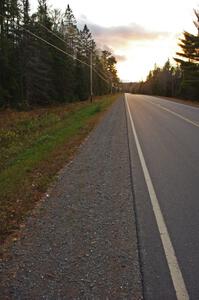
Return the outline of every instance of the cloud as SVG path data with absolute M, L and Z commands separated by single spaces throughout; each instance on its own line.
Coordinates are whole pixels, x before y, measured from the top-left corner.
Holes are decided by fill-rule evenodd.
M 114 49 L 113 48 L 106 45 L 102 45 L 104 46 L 100 49 L 99 50 L 101 53 L 101 50 L 106 50 L 112 53 L 116 59 L 117 62 L 123 62 L 127 60 L 128 59 L 126 55 L 125 57 L 125 55 L 116 53 Z M 98 47 L 99 49 L 99 44 Z
M 135 23 L 132 23 L 128 25 L 116 26 L 106 27 L 96 24 L 90 22 L 84 17 L 86 16 L 82 16 L 81 20 L 79 22 L 80 26 L 84 25 L 86 23 L 98 45 L 98 46 L 103 48 L 105 46 L 116 49 L 117 48 L 126 47 L 130 43 L 133 41 L 143 41 L 159 39 L 159 38 L 168 36 L 168 33 L 166 32 L 153 31 L 149 31 L 145 28 Z
M 123 62 L 127 60 L 127 57 L 124 55 L 119 55 L 114 53 L 114 55 L 116 59 L 117 62 Z

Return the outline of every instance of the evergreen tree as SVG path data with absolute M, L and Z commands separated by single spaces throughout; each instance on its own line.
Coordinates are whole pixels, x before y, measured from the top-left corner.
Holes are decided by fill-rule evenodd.
M 187 98 L 192 97 L 190 98 L 198 99 L 199 97 L 199 88 L 198 90 L 199 82 L 199 12 L 195 11 L 196 16 L 197 18 L 197 22 L 196 20 L 195 25 L 197 29 L 197 34 L 195 35 L 188 32 L 184 32 L 184 38 L 180 40 L 180 44 L 179 44 L 182 50 L 182 52 L 177 52 L 178 57 L 179 56 L 183 58 L 182 59 L 178 58 L 175 58 L 176 62 L 180 65 L 182 72 L 181 94 L 185 96 Z
M 18 76 L 20 83 L 20 100 L 18 104 L 19 105 L 26 107 L 28 106 L 27 99 L 27 80 L 28 76 L 27 71 L 27 64 L 29 57 L 29 53 L 28 51 L 31 40 L 30 35 L 26 34 L 23 29 L 29 29 L 30 21 L 30 17 L 29 13 L 30 9 L 29 0 L 22 0 L 21 3 L 21 22 L 20 22 L 23 27 L 24 28 L 20 27 L 19 38 L 19 45 L 18 50 L 19 54 L 18 67 Z
M 19 35 L 20 12 L 20 8 L 19 1 L 15 0 L 2 0 L 0 8 L 0 12 L 3 16 L 0 16 L 1 31 L 0 44 L 0 62 L 2 71 L 0 77 L 0 105 L 7 106 L 15 106 L 20 99 L 20 87 L 18 77 L 18 52 L 19 38 L 18 33 Z
M 7 52 L 8 45 L 7 41 L 6 28 L 6 10 L 7 12 L 6 2 L 7 1 L 3 0 L 0 3 L 0 51 L 0 65 L 1 69 L 0 76 L 0 106 L 4 106 L 6 103 L 9 97 L 9 92 L 6 85 L 7 83 L 7 77 L 9 73 L 8 61 Z
M 95 42 L 89 29 L 86 24 L 82 30 L 78 29 L 76 20 L 69 4 L 64 14 L 58 10 L 50 11 L 47 4 L 47 0 L 38 0 L 38 8 L 36 13 L 30 15 L 30 9 L 29 0 L 0 0 L 0 7 L 0 107 L 6 107 L 11 106 L 26 107 L 30 108 L 35 105 L 45 105 L 55 102 L 65 102 L 88 99 L 90 92 L 90 58 L 92 52 L 94 70 L 93 75 L 94 93 L 99 95 L 110 91 L 108 85 L 102 80 L 102 76 L 108 78 L 115 83 L 118 81 L 115 67 L 116 62 L 111 53 L 103 53 L 96 50 Z M 69 54 L 60 53 L 59 49 Z
M 67 42 L 68 47 L 67 48 L 70 52 L 71 53 L 75 55 L 75 54 L 77 50 L 78 42 L 78 38 L 79 32 L 77 26 L 77 22 L 69 5 L 68 5 L 66 10 L 64 16 L 62 23 L 62 33 L 66 42 Z
M 83 30 L 80 31 L 77 49 L 77 58 L 80 59 L 86 63 L 88 65 L 80 64 L 77 60 L 76 65 L 76 94 L 78 98 L 78 99 L 83 100 L 88 99 L 88 98 L 90 94 L 90 70 L 89 66 L 90 64 L 91 54 L 93 57 L 93 63 L 94 65 L 95 47 L 95 43 L 92 37 L 92 35 L 90 31 L 87 26 L 86 24 L 83 29 Z
M 45 105 L 53 101 L 54 92 L 53 87 L 53 77 L 52 60 L 51 47 L 32 37 L 29 40 L 27 52 L 28 59 L 26 67 L 26 100 L 29 105 L 41 104 Z M 36 34 L 46 40 L 48 39 L 48 35 L 45 29 L 39 26 L 40 24 L 50 29 L 51 27 L 51 21 L 49 17 L 47 5 L 45 0 L 39 0 L 38 4 L 38 9 L 37 14 L 32 17 L 29 26 L 32 32 Z

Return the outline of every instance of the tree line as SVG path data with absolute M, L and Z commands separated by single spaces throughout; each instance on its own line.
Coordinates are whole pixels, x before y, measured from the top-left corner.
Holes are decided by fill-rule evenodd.
M 98 95 L 109 93 L 119 82 L 116 69 L 116 60 L 110 51 L 103 51 L 98 49 L 87 24 L 81 29 L 78 28 L 76 19 L 69 5 L 67 7 L 64 13 L 57 9 L 50 9 L 47 4 L 47 0 L 38 0 L 38 7 L 36 12 L 31 15 L 29 0 L 1 0 L 0 5 L 0 107 L 13 107 L 30 108 L 36 105 L 48 105 L 54 103 L 62 103 L 88 99 L 91 93 L 90 84 L 90 73 L 91 55 L 92 53 L 93 79 L 93 94 Z
M 176 66 L 171 65 L 169 59 L 162 68 L 155 65 L 154 69 L 150 71 L 147 77 L 146 81 L 141 81 L 143 82 L 129 84 L 128 88 L 131 92 L 144 94 L 164 96 L 171 97 L 179 97 L 187 99 L 199 100 L 199 11 L 195 11 L 196 21 L 194 21 L 195 26 L 197 30 L 197 34 L 193 34 L 186 31 L 183 34 L 183 38 L 181 38 L 179 44 L 181 51 L 176 53 L 176 57 L 174 59 L 176 62 Z

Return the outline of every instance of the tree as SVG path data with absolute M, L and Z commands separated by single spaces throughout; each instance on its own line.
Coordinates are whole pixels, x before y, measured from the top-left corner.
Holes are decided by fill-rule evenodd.
M 88 98 L 90 94 L 90 64 L 91 54 L 94 58 L 95 54 L 95 43 L 92 37 L 92 35 L 87 25 L 84 25 L 83 29 L 79 31 L 79 38 L 77 46 L 77 50 L 76 54 L 78 59 L 82 60 L 85 64 L 80 64 L 78 60 L 76 63 L 76 71 L 75 75 L 76 87 L 76 94 L 78 98 L 78 99 L 83 100 L 88 99 Z M 94 59 L 93 60 L 94 63 Z
M 180 65 L 182 72 L 181 94 L 182 94 L 187 98 L 192 97 L 190 98 L 198 99 L 199 97 L 199 88 L 198 90 L 199 82 L 199 12 L 195 11 L 195 16 L 196 14 L 197 19 L 194 23 L 197 29 L 197 34 L 195 35 L 185 31 L 184 34 L 184 38 L 180 40 L 179 46 L 180 46 L 182 51 L 177 53 L 178 57 L 179 56 L 183 58 L 175 58 L 175 61 Z
M 78 42 L 78 38 L 79 32 L 77 26 L 77 22 L 73 14 L 72 10 L 69 5 L 68 5 L 63 18 L 62 23 L 62 28 L 61 30 L 65 40 L 66 41 L 68 45 L 68 49 L 70 52 L 71 53 L 75 55 L 77 50 Z
M 104 72 L 106 75 L 106 76 L 110 81 L 113 86 L 118 84 L 119 81 L 118 80 L 117 74 L 116 65 L 117 62 L 115 58 L 110 51 L 105 50 L 101 52 L 103 53 L 102 54 L 101 58 L 103 66 Z
M 69 5 L 64 13 L 59 10 L 50 10 L 47 4 L 47 0 L 38 0 L 38 8 L 35 14 L 30 15 L 29 0 L 0 0 L 0 66 L 1 70 L 0 75 L 0 107 L 26 107 L 30 108 L 35 105 L 46 105 L 56 102 L 68 102 L 76 100 L 84 100 L 89 97 L 90 89 L 90 58 L 92 52 L 93 62 L 94 94 L 102 94 L 108 92 L 108 84 L 102 80 L 102 76 L 112 79 L 112 83 L 117 81 L 117 75 L 115 66 L 116 62 L 114 56 L 110 53 L 103 57 L 102 52 L 98 52 L 93 38 L 89 29 L 86 24 L 81 31 L 78 29 L 76 20 L 72 11 Z
M 27 51 L 27 58 L 25 74 L 26 74 L 26 101 L 29 105 L 42 104 L 44 105 L 52 102 L 52 96 L 54 95 L 53 84 L 53 79 L 52 58 L 51 47 L 32 37 L 28 37 L 29 41 Z M 52 25 L 48 12 L 46 0 L 39 0 L 37 13 L 32 16 L 28 28 L 35 34 L 46 40 L 48 39 L 48 35 L 46 31 L 43 27 L 40 27 L 40 24 L 50 29 Z
M 177 78 L 179 77 L 179 73 L 178 73 L 176 68 L 172 66 L 169 59 L 168 59 L 162 68 L 158 67 L 155 63 L 154 69 L 150 71 L 145 82 L 144 81 L 139 92 L 148 94 L 152 94 L 157 95 L 170 97 L 175 95 L 177 87 L 177 82 L 178 84 Z
M 0 77 L 0 105 L 5 106 L 16 105 L 20 98 L 20 86 L 18 78 L 18 61 L 19 29 L 19 25 L 21 16 L 20 13 L 20 4 L 18 0 L 2 0 L 0 6 L 0 14 L 1 12 L 0 21 L 0 62 L 2 71 Z

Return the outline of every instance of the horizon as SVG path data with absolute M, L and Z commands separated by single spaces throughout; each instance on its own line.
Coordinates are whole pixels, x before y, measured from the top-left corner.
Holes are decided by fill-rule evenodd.
M 178 0 L 174 3 L 170 0 L 165 3 L 161 3 L 157 0 L 152 0 L 151 3 L 141 0 L 133 5 L 130 0 L 124 0 L 121 14 L 121 5 L 111 1 L 107 2 L 103 1 L 99 3 L 91 3 L 87 0 L 83 4 L 76 0 L 72 0 L 65 3 L 60 0 L 49 0 L 47 4 L 51 5 L 52 9 L 57 8 L 63 11 L 69 4 L 77 21 L 78 28 L 82 28 L 85 23 L 91 32 L 97 44 L 97 47 L 103 49 L 110 49 L 117 60 L 117 64 L 118 76 L 122 82 L 136 82 L 145 80 L 149 72 L 153 68 L 155 64 L 162 67 L 168 59 L 174 64 L 173 58 L 177 52 L 179 39 L 184 31 L 195 33 L 195 28 L 193 23 L 194 19 L 194 9 L 199 9 L 198 1 L 192 0 L 187 3 L 182 3 Z M 35 11 L 37 7 L 37 0 L 30 0 L 31 10 Z

